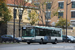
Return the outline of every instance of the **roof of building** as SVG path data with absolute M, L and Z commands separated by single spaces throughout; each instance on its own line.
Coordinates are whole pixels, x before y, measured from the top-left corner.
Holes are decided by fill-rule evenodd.
M 36 7 L 36 6 L 30 3 L 25 2 L 27 3 L 25 3 L 23 0 L 6 0 L 7 5 L 14 5 L 15 2 L 15 5 L 20 5 L 21 3 L 22 6 L 29 7 Z

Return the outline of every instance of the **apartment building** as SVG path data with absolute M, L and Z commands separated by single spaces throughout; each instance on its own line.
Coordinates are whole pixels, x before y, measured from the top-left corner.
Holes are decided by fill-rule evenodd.
M 29 20 L 27 20 L 26 18 L 29 18 L 28 15 L 32 10 L 35 10 L 33 8 L 35 8 L 37 10 L 37 7 L 31 4 L 32 0 L 29 0 L 30 1 L 26 0 L 26 1 L 29 1 L 25 3 L 26 4 L 21 6 L 21 8 L 17 7 L 20 6 L 20 4 L 24 3 L 24 2 L 22 2 L 22 0 L 8 0 L 6 1 L 9 10 L 10 10 L 11 13 L 10 13 L 12 17 L 10 21 L 7 22 L 7 34 L 13 35 L 13 30 L 14 30 L 14 19 L 15 19 L 15 36 L 19 36 L 19 29 L 20 29 L 20 37 L 22 35 L 22 27 L 26 25 L 29 25 Z M 19 13 L 19 9 L 23 12 L 21 17 L 19 16 L 20 13 Z M 19 17 L 20 17 L 20 28 L 19 28 Z M 15 9 L 15 14 L 14 14 L 14 9 Z M 24 7 L 24 10 L 23 10 Z M 16 4 L 14 5 L 14 4 Z M 15 15 L 15 17 L 14 16 Z M 15 2 L 15 3 L 14 2 Z
M 47 26 L 55 26 L 55 23 L 58 22 L 60 17 L 65 18 L 66 19 L 66 15 L 67 15 L 67 20 L 70 22 L 71 22 L 71 25 L 69 25 L 75 27 L 75 0 L 50 0 L 50 1 L 49 0 L 42 0 L 40 1 L 40 0 L 33 0 L 33 3 L 35 3 L 35 4 L 40 5 L 40 3 L 44 3 L 44 1 L 46 2 L 46 4 L 44 4 L 44 6 L 41 6 L 41 13 L 43 17 L 42 18 L 43 18 L 44 25 L 47 25 Z M 42 25 L 43 24 L 41 21 L 39 21 L 39 25 Z M 58 15 L 54 14 L 54 13 L 58 12 Z M 42 10 L 44 10 L 42 11 Z M 43 12 L 43 11 L 45 11 Z M 43 8 L 44 8 L 44 9 Z M 45 13 L 44 13 L 45 12 Z

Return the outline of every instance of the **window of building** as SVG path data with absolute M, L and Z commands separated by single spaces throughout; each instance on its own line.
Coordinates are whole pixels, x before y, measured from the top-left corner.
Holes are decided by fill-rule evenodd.
M 36 6 L 39 6 L 40 4 L 41 3 L 37 2 L 33 4 Z
M 27 16 L 28 20 L 30 20 L 29 15 L 30 12 L 31 14 L 31 9 L 28 9 L 28 18 Z
M 63 9 L 64 7 L 64 3 L 63 2 L 59 2 L 58 5 L 60 9 Z
M 75 27 L 75 21 L 71 21 L 71 25 Z
M 75 2 L 72 2 L 72 8 L 75 8 Z
M 25 0 L 26 2 L 31 3 L 32 3 L 32 0 Z
M 46 9 L 51 9 L 51 3 L 47 3 L 46 5 Z
M 37 1 L 39 0 L 35 0 L 33 1 Z
M 58 12 L 58 18 L 63 17 L 63 12 Z
M 71 18 L 75 18 L 75 11 L 72 11 L 71 14 Z
M 51 12 L 46 12 L 46 17 L 44 18 L 49 19 L 51 18 Z
M 28 13 L 31 13 L 31 10 L 29 8 Z

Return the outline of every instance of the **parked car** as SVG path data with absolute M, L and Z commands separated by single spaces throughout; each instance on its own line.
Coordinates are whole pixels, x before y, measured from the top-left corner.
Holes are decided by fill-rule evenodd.
M 17 42 L 18 42 L 18 43 L 22 41 L 20 37 L 17 37 L 13 38 L 13 35 L 2 35 L 1 38 L 2 39 L 1 42 L 8 42 L 6 41 L 10 42 L 14 42 L 12 41 Z
M 72 36 L 67 35 L 67 42 L 75 42 L 75 38 Z M 66 42 L 66 35 L 63 35 L 63 42 Z

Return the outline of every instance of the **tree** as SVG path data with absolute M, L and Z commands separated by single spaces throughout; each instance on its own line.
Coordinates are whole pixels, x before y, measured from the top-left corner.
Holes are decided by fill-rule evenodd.
M 37 12 L 34 10 L 31 11 L 31 13 L 30 12 L 28 16 L 29 16 L 29 19 L 27 18 L 30 22 L 31 25 L 34 25 L 36 22 L 39 21 L 38 15 Z M 29 19 L 30 19 L 30 20 Z
M 28 2 L 30 0 L 15 0 L 15 4 L 18 5 L 17 8 L 23 8 L 23 12 L 25 8 L 25 6 Z
M 63 29 L 64 35 L 65 33 L 65 31 L 64 30 L 66 26 L 66 19 L 62 18 L 59 18 L 59 20 L 55 25 L 55 26 L 60 27 Z M 70 22 L 67 22 L 67 26 L 70 26 Z
M 0 0 L 0 36 L 6 34 L 7 32 L 7 20 L 8 22 L 11 18 L 10 12 L 8 8 L 7 9 L 6 0 Z M 0 38 L 0 40 L 1 40 L 1 39 Z
M 25 19 L 29 20 L 31 25 L 35 24 L 38 20 L 37 16 L 38 18 L 38 15 L 35 10 L 34 12 L 35 9 L 36 11 L 35 7 L 36 6 L 30 3 L 29 2 L 28 4 L 29 0 L 15 0 L 15 4 L 18 5 L 17 8 L 23 8 L 22 15 L 27 13 L 23 10 L 28 9 L 32 9 L 31 12 L 32 13 L 28 13 L 30 20 L 29 19 L 25 17 Z M 32 6 L 32 7 L 31 8 L 31 6 Z M 19 16 L 19 13 L 18 14 Z
M 11 18 L 10 12 L 8 8 L 7 9 L 6 0 L 0 0 L 0 24 L 4 23 L 8 23 L 6 22 L 9 21 Z
M 22 15 L 26 13 L 26 12 L 23 11 L 26 9 L 34 9 L 35 6 L 30 3 L 29 2 L 28 4 L 29 0 L 15 0 L 15 4 L 17 5 L 17 8 L 23 8 Z M 13 1 L 13 3 L 14 3 L 14 2 Z M 31 7 L 32 6 L 34 7 Z M 19 15 L 19 14 L 18 13 L 18 15 Z
M 66 26 L 66 19 L 62 18 L 59 18 L 59 20 L 56 24 L 55 26 L 58 26 L 64 29 Z M 67 26 L 71 25 L 70 24 L 70 22 L 67 22 Z
M 48 14 L 48 13 L 46 13 L 46 11 L 51 11 L 51 15 L 50 15 L 51 17 L 50 18 L 52 18 L 53 16 L 57 16 L 58 13 L 58 8 L 56 7 L 57 6 L 57 4 L 55 6 L 56 0 L 42 0 L 41 2 L 40 0 L 37 1 L 35 2 L 34 2 L 34 5 L 36 5 L 37 7 L 39 7 L 39 12 L 40 14 L 39 14 L 39 18 L 42 23 L 43 26 L 45 24 L 45 20 L 47 20 L 48 21 L 49 18 L 46 19 L 46 17 L 48 17 L 48 15 L 46 16 L 46 14 Z M 49 5 L 47 3 L 49 3 Z M 47 7 L 49 7 L 47 8 Z M 49 8 L 49 9 L 48 9 Z M 44 15 L 43 15 L 44 14 Z

